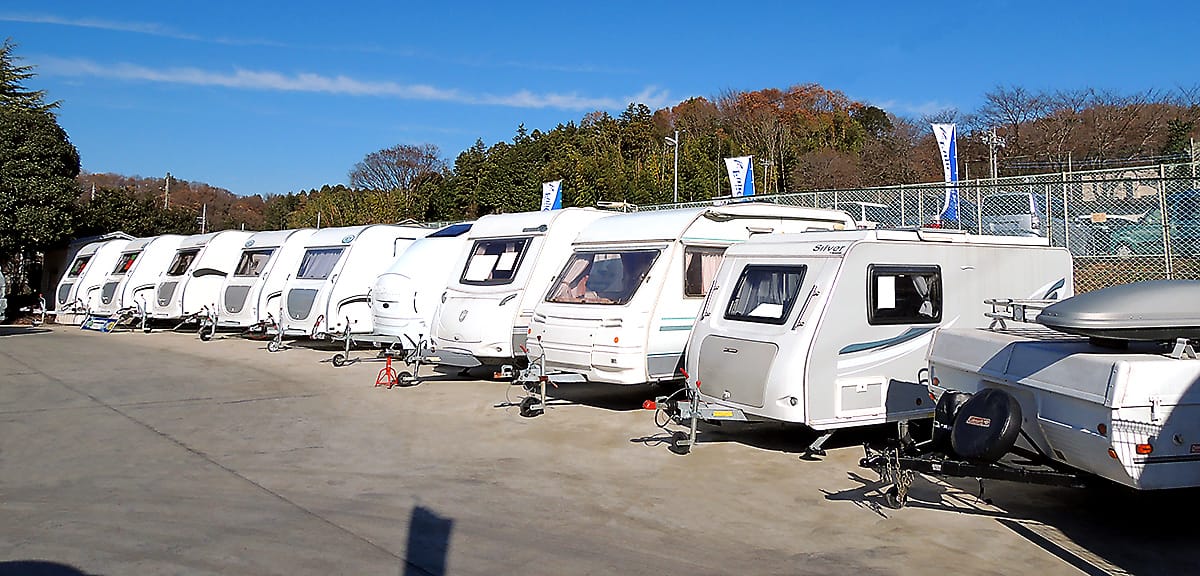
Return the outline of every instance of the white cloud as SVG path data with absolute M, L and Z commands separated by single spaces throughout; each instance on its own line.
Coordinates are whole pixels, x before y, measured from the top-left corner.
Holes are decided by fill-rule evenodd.
M 255 39 L 235 39 L 220 37 L 207 37 L 178 31 L 156 23 L 105 20 L 93 18 L 68 18 L 46 14 L 26 14 L 0 13 L 0 22 L 11 22 L 54 25 L 124 32 L 128 32 L 176 39 L 232 45 L 251 45 L 285 47 L 285 44 Z
M 623 109 L 629 102 L 642 102 L 655 109 L 667 103 L 668 93 L 655 87 L 648 87 L 640 93 L 623 100 L 609 97 L 593 97 L 572 93 L 536 93 L 526 90 L 504 95 L 488 94 L 475 94 L 423 84 L 404 84 L 391 81 L 360 80 L 342 75 L 328 76 L 311 73 L 286 74 L 278 72 L 237 69 L 231 72 L 210 71 L 192 67 L 181 67 L 157 69 L 129 63 L 106 65 L 87 60 L 46 57 L 39 60 L 39 73 L 70 77 L 88 76 L 113 79 L 199 86 L 212 86 L 249 90 L 322 93 L 342 95 L 389 97 L 411 100 L 440 101 L 521 108 L 549 108 L 571 110 Z

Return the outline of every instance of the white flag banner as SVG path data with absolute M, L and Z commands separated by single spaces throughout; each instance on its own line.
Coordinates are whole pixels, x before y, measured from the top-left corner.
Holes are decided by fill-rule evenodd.
M 931 124 L 940 152 L 946 182 L 957 182 L 956 124 L 951 123 L 936 123 Z M 957 213 L 959 200 L 957 186 L 946 188 L 944 207 L 940 215 L 940 220 L 958 221 Z
M 541 200 L 540 211 L 546 211 L 562 208 L 561 186 L 562 180 L 543 183 L 542 195 Z
M 741 157 L 725 158 L 728 173 L 731 186 L 731 194 L 734 196 L 750 196 L 754 195 L 754 187 L 752 165 L 752 156 L 743 156 Z

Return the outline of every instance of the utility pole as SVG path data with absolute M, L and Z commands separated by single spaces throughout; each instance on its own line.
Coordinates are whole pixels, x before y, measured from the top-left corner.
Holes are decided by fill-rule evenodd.
M 206 225 L 207 221 L 206 216 L 206 202 L 202 207 L 202 214 L 197 220 L 200 225 L 200 233 L 203 234 L 206 232 Z
M 164 202 L 163 207 L 165 211 L 169 206 L 169 190 L 170 186 L 171 176 L 170 172 L 167 172 L 166 177 L 166 181 L 164 191 Z
M 1005 138 L 997 136 L 994 125 L 983 136 L 983 142 L 989 146 L 989 162 L 991 178 L 993 180 L 997 179 L 998 166 L 996 154 L 996 150 L 1005 146 Z

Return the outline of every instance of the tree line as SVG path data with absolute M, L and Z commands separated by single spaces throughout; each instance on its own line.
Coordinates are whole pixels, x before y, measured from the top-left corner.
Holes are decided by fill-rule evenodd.
M 208 184 L 169 178 L 80 173 L 79 156 L 53 114 L 59 103 L 46 101 L 46 93 L 24 86 L 35 77 L 32 67 L 20 63 L 9 40 L 0 47 L 0 262 L 9 265 L 74 238 L 120 230 L 136 236 L 199 232 L 202 210 L 207 231 L 235 228 L 258 230 L 403 221 L 457 221 L 493 213 L 537 210 L 543 181 L 562 180 L 563 206 L 591 206 L 601 201 L 649 204 L 672 202 L 677 180 L 679 201 L 697 201 L 730 194 L 724 157 L 753 155 L 757 193 L 767 194 L 941 181 L 942 169 L 930 122 L 955 122 L 959 128 L 960 177 L 986 177 L 992 151 L 984 135 L 993 135 L 1005 145 L 999 152 L 1001 175 L 1099 167 L 1138 160 L 1186 160 L 1200 129 L 1200 88 L 1121 94 L 1090 89 L 1040 93 L 1017 86 L 1000 86 L 986 93 L 979 109 L 965 114 L 953 109 L 914 119 L 851 99 L 841 92 L 812 83 L 750 91 L 725 91 L 708 98 L 698 96 L 659 110 L 632 103 L 616 117 L 600 110 L 545 131 L 518 126 L 512 139 L 489 145 L 480 140 L 450 161 L 432 144 L 401 144 L 367 154 L 347 172 L 347 183 L 259 196 L 241 196 Z

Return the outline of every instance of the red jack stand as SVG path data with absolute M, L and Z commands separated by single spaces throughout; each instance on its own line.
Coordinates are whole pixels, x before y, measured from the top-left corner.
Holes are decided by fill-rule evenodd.
M 376 387 L 385 386 L 390 389 L 399 383 L 399 377 L 392 365 L 392 358 L 390 354 L 386 358 L 386 364 L 384 368 L 379 371 L 375 385 Z

